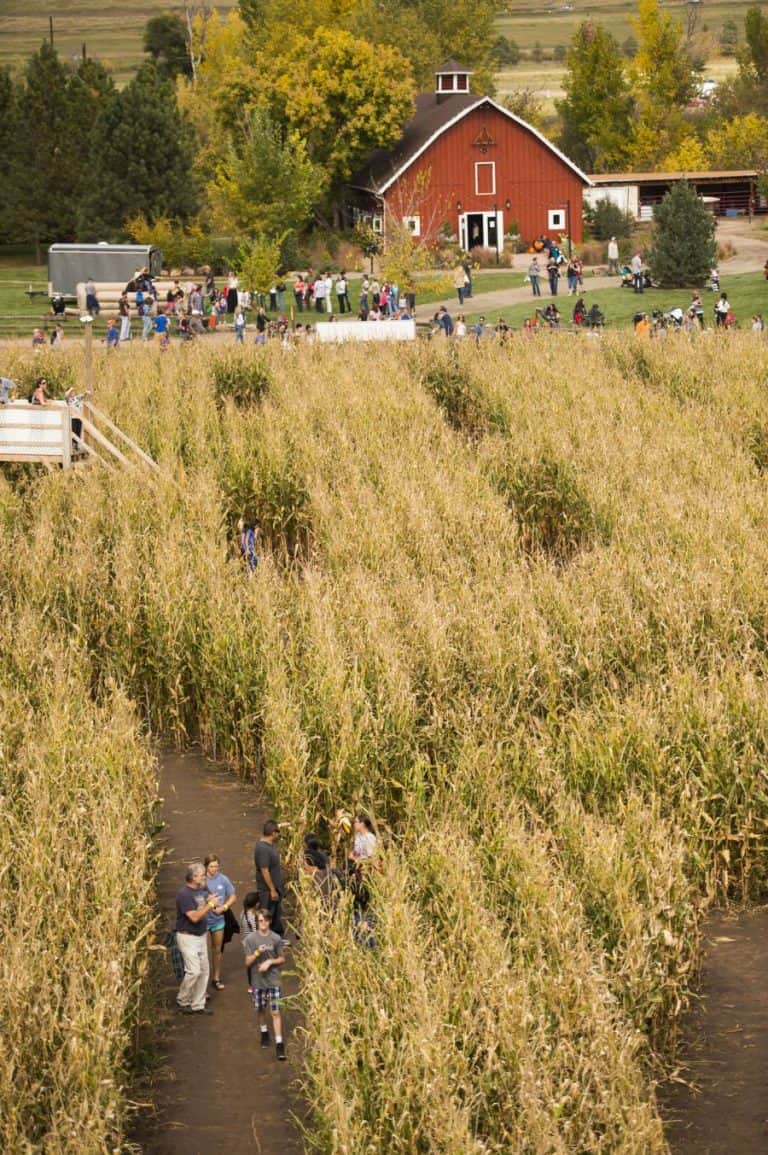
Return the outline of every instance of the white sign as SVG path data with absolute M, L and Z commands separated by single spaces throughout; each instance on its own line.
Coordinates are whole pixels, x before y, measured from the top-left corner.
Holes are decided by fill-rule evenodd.
M 384 321 L 368 321 L 330 322 L 317 324 L 314 335 L 319 342 L 367 341 L 393 341 L 414 340 L 416 335 L 415 320 L 386 320 Z

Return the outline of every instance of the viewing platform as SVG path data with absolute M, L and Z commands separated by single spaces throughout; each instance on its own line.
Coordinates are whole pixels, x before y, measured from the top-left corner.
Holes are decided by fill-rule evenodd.
M 109 418 L 85 399 L 78 405 L 61 400 L 52 400 L 43 405 L 32 404 L 26 400 L 14 400 L 0 406 L 0 463 L 38 463 L 50 469 L 58 467 L 66 470 L 81 462 L 94 461 L 108 468 L 119 466 L 158 469 L 157 463 L 115 425 Z

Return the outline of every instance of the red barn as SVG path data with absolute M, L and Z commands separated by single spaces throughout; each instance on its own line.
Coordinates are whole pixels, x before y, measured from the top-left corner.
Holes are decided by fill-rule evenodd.
M 371 219 L 381 232 L 387 213 L 394 212 L 408 223 L 415 235 L 428 235 L 447 223 L 465 251 L 480 246 L 501 252 L 511 223 L 516 221 L 523 239 L 529 243 L 544 234 L 557 240 L 564 233 L 577 243 L 582 239 L 582 189 L 591 183 L 584 173 L 536 130 L 490 98 L 469 94 L 469 71 L 451 60 L 437 72 L 435 92 L 417 96 L 417 110 L 396 146 L 372 154 L 350 183 L 353 214 Z

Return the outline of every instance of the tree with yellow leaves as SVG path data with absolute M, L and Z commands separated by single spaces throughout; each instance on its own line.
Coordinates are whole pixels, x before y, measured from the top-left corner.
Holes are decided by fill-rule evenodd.
M 632 66 L 632 75 L 636 104 L 636 123 L 632 150 L 634 165 L 643 168 L 654 168 L 664 156 L 679 146 L 686 133 L 683 112 L 694 90 L 694 76 L 681 22 L 660 8 L 658 0 L 639 0 L 637 16 L 632 23 L 638 42 L 638 50 Z

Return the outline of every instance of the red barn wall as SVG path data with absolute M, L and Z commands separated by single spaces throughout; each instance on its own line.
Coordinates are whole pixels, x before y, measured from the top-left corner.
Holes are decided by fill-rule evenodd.
M 474 110 L 444 132 L 406 171 L 386 193 L 388 209 L 396 212 L 405 202 L 407 189 L 421 172 L 430 170 L 428 190 L 419 206 L 422 219 L 437 226 L 446 220 L 458 235 L 458 202 L 462 213 L 497 211 L 503 212 L 503 234 L 514 219 L 519 223 L 522 238 L 529 242 L 543 234 L 555 239 L 569 230 L 573 242 L 582 240 L 582 181 L 573 170 L 531 132 L 505 116 L 490 104 Z M 496 188 L 493 195 L 479 195 L 475 190 L 475 162 L 495 161 Z M 548 210 L 568 209 L 570 201 L 570 229 L 549 228 Z M 493 140 L 484 153 L 474 140 L 487 134 Z M 512 206 L 506 209 L 507 198 Z

